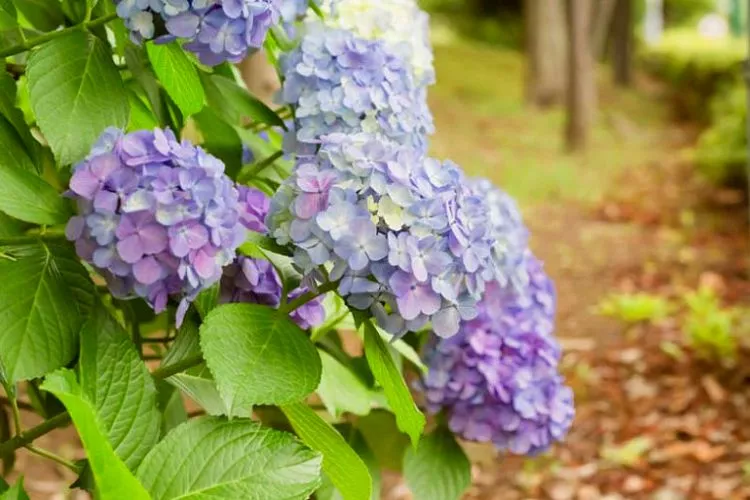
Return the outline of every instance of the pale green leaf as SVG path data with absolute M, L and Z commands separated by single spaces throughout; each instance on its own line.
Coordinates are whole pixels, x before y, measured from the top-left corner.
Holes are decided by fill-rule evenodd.
M 205 95 L 195 67 L 177 42 L 166 44 L 147 43 L 146 48 L 153 69 L 165 90 L 179 108 L 185 118 L 200 111 L 205 103 Z
M 82 159 L 105 128 L 110 127 L 124 128 L 128 124 L 129 106 L 128 98 L 118 70 L 114 63 L 108 46 L 98 38 L 84 31 L 78 31 L 44 44 L 29 57 L 27 71 L 31 104 L 39 126 L 59 162 L 63 164 L 73 163 Z
M 285 315 L 269 307 L 253 304 L 227 304 L 216 308 L 208 315 L 200 329 L 201 345 L 207 365 L 213 374 L 221 394 L 230 412 L 234 413 L 235 408 L 249 407 L 258 404 L 284 404 L 299 401 L 316 389 L 319 383 L 321 374 L 321 363 L 316 349 L 301 329 Z
M 323 454 L 323 470 L 326 475 L 334 484 L 345 500 L 370 500 L 372 488 L 372 481 L 367 467 L 363 461 L 332 426 L 323 420 L 310 408 L 305 404 L 300 402 L 282 406 L 282 410 L 289 420 L 296 433 L 307 445 Z
M 401 374 L 388 350 L 387 346 L 371 321 L 368 319 L 363 321 L 365 350 L 366 358 L 375 379 L 383 389 L 388 402 L 395 415 L 399 429 L 410 436 L 412 445 L 416 447 L 425 425 L 425 418 L 416 405 Z
M 325 351 L 319 350 L 322 366 L 321 380 L 317 392 L 329 413 L 336 417 L 342 412 L 348 412 L 358 415 L 366 415 L 371 410 L 371 392 L 356 375 Z
M 463 450 L 449 430 L 441 427 L 422 439 L 417 450 L 409 449 L 405 453 L 403 470 L 406 481 L 414 496 L 414 500 L 458 500 L 471 483 L 471 464 Z
M 0 481 L 0 500 L 29 500 L 29 497 L 24 488 L 24 477 L 19 477 L 14 485 L 9 487 L 5 481 Z
M 222 500 L 290 500 L 307 498 L 319 484 L 321 459 L 318 454 L 306 448 L 290 434 L 265 428 L 252 421 L 240 419 L 229 421 L 213 417 L 200 417 L 178 427 L 168 434 L 145 459 L 138 471 L 138 476 L 154 500 Z
M 6 247 L 0 260 L 0 316 L 0 359 L 5 367 L 8 380 L 12 383 L 41 376 L 70 362 L 77 352 L 79 331 L 86 319 L 92 303 L 93 285 L 75 253 L 68 244 L 40 243 L 36 244 Z
M 97 416 L 95 407 L 86 397 L 77 381 L 73 370 L 61 369 L 47 376 L 41 388 L 53 394 L 64 404 L 74 423 L 82 442 L 97 485 L 98 497 L 102 500 L 150 500 L 148 493 L 128 469 L 124 462 L 117 456 L 107 438 L 107 431 L 103 428 Z
M 264 103 L 250 94 L 248 90 L 238 85 L 234 80 L 215 74 L 201 74 L 201 78 L 209 105 L 226 121 L 232 125 L 241 125 L 243 118 L 249 118 L 253 121 L 286 128 L 282 119 Z
M 23 221 L 39 224 L 52 225 L 64 223 L 70 218 L 71 214 L 69 206 L 59 193 L 50 185 L 37 175 L 24 168 L 34 168 L 30 161 L 23 151 L 8 145 L 3 134 L 3 124 L 5 120 L 0 117 L 0 147 L 6 150 L 0 152 L 0 161 L 6 159 L 8 155 L 18 154 L 18 158 L 25 158 L 21 164 L 12 165 L 6 164 L 0 164 L 0 210 L 13 217 Z
M 160 429 L 160 415 L 157 408 L 155 386 L 148 370 L 136 351 L 129 335 L 109 314 L 101 305 L 96 307 L 81 331 L 81 346 L 79 362 L 80 382 L 83 393 L 94 409 L 102 431 L 106 434 L 116 453 L 131 470 L 135 470 L 151 448 L 158 442 Z

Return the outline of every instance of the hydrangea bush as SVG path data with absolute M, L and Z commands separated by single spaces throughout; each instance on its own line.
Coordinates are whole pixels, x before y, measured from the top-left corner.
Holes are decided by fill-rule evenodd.
M 433 124 L 426 97 L 434 78 L 427 16 L 413 0 L 39 0 L 5 3 L 0 49 L 7 70 L 0 73 L 0 386 L 0 460 L 8 473 L 20 449 L 72 470 L 79 478 L 72 485 L 102 499 L 243 498 L 272 499 L 378 499 L 379 477 L 373 457 L 397 457 L 388 467 L 402 470 L 415 499 L 458 499 L 470 483 L 470 465 L 459 441 L 476 441 L 509 453 L 536 456 L 564 437 L 574 418 L 573 396 L 559 372 L 560 348 L 554 337 L 555 295 L 553 284 L 529 249 L 529 235 L 513 199 L 487 180 L 467 176 L 457 164 L 428 155 Z M 283 80 L 273 107 L 250 95 L 233 64 L 262 49 Z M 72 425 L 76 428 L 87 457 L 58 456 L 35 441 L 55 429 Z M 22 498 L 23 479 L 11 488 L 0 478 L 0 495 Z M 37 426 L 24 425 L 20 412 L 34 412 L 43 419 Z M 408 440 L 382 439 L 402 432 Z

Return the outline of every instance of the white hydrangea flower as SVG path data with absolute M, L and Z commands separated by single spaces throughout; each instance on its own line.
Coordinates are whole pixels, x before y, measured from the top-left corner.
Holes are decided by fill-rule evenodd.
M 409 60 L 418 81 L 429 84 L 434 82 L 433 54 L 429 36 L 429 15 L 418 7 L 416 0 L 323 0 L 321 9 L 325 12 L 327 24 L 352 31 L 359 36 L 368 39 L 378 39 L 385 40 L 393 45 L 398 54 Z

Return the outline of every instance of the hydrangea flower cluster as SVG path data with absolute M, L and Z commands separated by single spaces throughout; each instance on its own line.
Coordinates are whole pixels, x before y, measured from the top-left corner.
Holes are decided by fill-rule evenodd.
M 403 60 L 408 61 L 418 82 L 429 84 L 434 83 L 435 77 L 433 62 L 433 54 L 429 36 L 429 15 L 420 9 L 415 0 L 326 0 L 323 4 L 326 24 L 351 31 L 360 37 L 370 40 L 384 40 Z
M 325 135 L 317 155 L 299 158 L 293 173 L 274 196 L 267 221 L 272 235 L 281 244 L 295 244 L 295 264 L 307 274 L 322 265 L 329 265 L 331 280 L 341 279 L 339 291 L 353 307 L 371 310 L 383 328 L 394 334 L 417 331 L 430 320 L 437 335 L 448 336 L 458 333 L 460 322 L 475 317 L 474 303 L 480 299 L 486 282 L 495 281 L 510 289 L 524 285 L 527 279 L 523 259 L 526 242 L 526 231 L 516 208 L 508 196 L 484 182 L 468 182 L 455 164 L 428 159 L 415 149 L 361 133 Z
M 386 42 L 366 40 L 357 36 L 350 31 L 331 28 L 316 22 L 310 22 L 299 46 L 281 59 L 281 68 L 285 77 L 280 100 L 295 107 L 296 125 L 296 139 L 302 144 L 315 144 L 322 135 L 340 132 L 350 133 L 365 132 L 379 135 L 398 142 L 426 149 L 426 135 L 433 131 L 432 118 L 427 106 L 425 86 L 417 85 L 406 62 L 391 50 Z
M 251 51 L 261 47 L 271 25 L 279 21 L 280 0 L 115 0 L 117 4 L 116 11 L 131 33 L 131 38 L 138 43 L 144 40 L 153 38 L 157 33 L 156 26 L 163 24 L 168 34 L 158 37 L 158 41 L 169 41 L 176 38 L 186 39 L 185 48 L 195 53 L 205 65 L 215 65 L 227 61 L 235 63 L 239 62 Z
M 224 163 L 187 141 L 179 142 L 171 130 L 140 131 L 127 134 L 111 127 L 104 132 L 85 160 L 75 166 L 71 180 L 69 195 L 77 201 L 79 214 L 71 218 L 66 228 L 67 238 L 75 242 L 78 255 L 93 266 L 106 278 L 113 295 L 123 298 L 135 295 L 144 298 L 157 313 L 165 309 L 169 296 L 179 299 L 178 324 L 197 294 L 220 279 L 223 267 L 234 260 L 236 248 L 245 240 L 246 231 L 241 222 L 238 194 L 232 182 L 224 173 Z
M 519 454 L 537 454 L 547 449 L 555 441 L 561 440 L 567 432 L 574 417 L 573 394 L 558 372 L 560 348 L 553 335 L 555 307 L 555 296 L 553 284 L 542 269 L 541 263 L 529 253 L 526 262 L 530 279 L 527 295 L 522 298 L 509 297 L 505 291 L 495 283 L 489 284 L 477 317 L 463 325 L 458 335 L 434 343 L 427 356 L 429 372 L 421 386 L 431 413 L 446 412 L 451 430 L 466 440 L 493 443 L 497 448 Z
M 232 303 L 243 302 L 278 307 L 283 293 L 283 285 L 277 271 L 268 260 L 252 258 L 240 255 L 235 261 L 225 268 L 221 281 L 220 303 Z M 248 230 L 260 233 L 267 233 L 267 228 L 264 221 L 270 208 L 270 200 L 265 194 L 257 189 L 239 186 L 240 200 L 240 221 Z M 323 297 L 319 297 L 290 312 L 290 318 L 302 328 L 306 329 L 321 324 L 325 318 L 323 303 Z M 291 291 L 288 298 L 292 300 L 308 291 L 304 286 Z

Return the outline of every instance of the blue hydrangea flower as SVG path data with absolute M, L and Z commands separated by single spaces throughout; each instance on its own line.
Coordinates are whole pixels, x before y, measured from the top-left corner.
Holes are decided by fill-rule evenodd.
M 268 260 L 251 258 L 240 254 L 229 266 L 225 267 L 221 281 L 220 303 L 252 303 L 276 307 L 280 304 L 283 291 L 283 284 L 277 271 Z M 240 204 L 240 221 L 249 230 L 263 234 L 268 232 L 264 222 L 270 207 L 270 200 L 264 193 L 256 189 L 238 185 Z M 290 312 L 290 318 L 302 328 L 306 329 L 322 324 L 325 318 L 325 311 L 323 305 L 323 297 L 319 297 Z M 291 291 L 288 298 L 291 300 L 307 292 L 308 288 L 301 286 Z
M 280 0 L 116 0 L 116 11 L 131 33 L 131 38 L 137 43 L 160 34 L 158 41 L 169 41 L 175 38 L 181 38 L 186 40 L 185 48 L 195 53 L 205 65 L 215 65 L 227 61 L 235 63 L 240 61 L 251 51 L 260 48 L 271 25 L 277 23 L 279 19 Z M 167 33 L 157 33 L 156 25 L 164 24 Z M 161 17 L 160 22 L 156 22 L 155 16 Z
M 474 305 L 482 296 L 486 282 L 494 281 L 507 290 L 522 289 L 527 280 L 523 257 L 527 242 L 526 232 L 517 209 L 509 197 L 485 181 L 468 180 L 455 164 L 425 158 L 420 151 L 365 133 L 328 135 L 321 138 L 318 153 L 308 156 L 300 155 L 291 177 L 284 182 L 271 201 L 271 210 L 266 221 L 272 236 L 282 245 L 293 244 L 295 264 L 307 275 L 321 266 L 327 266 L 331 279 L 340 280 L 339 291 L 353 307 L 371 310 L 381 325 L 391 333 L 400 334 L 421 328 L 430 320 L 437 334 L 448 337 L 457 333 L 461 322 L 471 319 L 477 314 Z
M 306 24 L 306 32 L 297 48 L 283 57 L 280 62 L 284 80 L 280 100 L 295 107 L 296 140 L 301 144 L 296 151 L 307 151 L 302 145 L 316 143 L 322 135 L 340 132 L 350 133 L 365 132 L 382 135 L 394 141 L 426 149 L 426 135 L 433 131 L 432 118 L 427 106 L 425 86 L 417 85 L 405 61 L 391 50 L 385 42 L 365 40 L 346 30 L 334 29 L 315 22 Z
M 494 443 L 497 448 L 519 454 L 535 455 L 546 450 L 554 442 L 563 439 L 574 418 L 573 394 L 558 372 L 560 348 L 554 336 L 555 294 L 553 284 L 536 258 L 527 252 L 525 262 L 530 279 L 525 295 L 511 297 L 495 282 L 488 284 L 484 299 L 478 305 L 479 313 L 476 318 L 464 324 L 457 336 L 432 343 L 426 357 L 430 370 L 419 388 L 424 392 L 430 413 L 446 412 L 451 430 L 466 440 Z
M 114 295 L 121 297 L 141 296 L 158 312 L 164 310 L 169 296 L 179 300 L 178 324 L 196 295 L 220 279 L 223 267 L 234 259 L 236 249 L 245 239 L 246 231 L 241 223 L 238 193 L 224 171 L 224 163 L 187 141 L 179 142 L 171 130 L 139 131 L 127 134 L 111 127 L 105 131 L 87 158 L 74 167 L 69 194 L 77 201 L 79 214 L 70 219 L 66 229 L 67 238 L 75 242 L 78 255 L 97 269 L 106 279 Z

